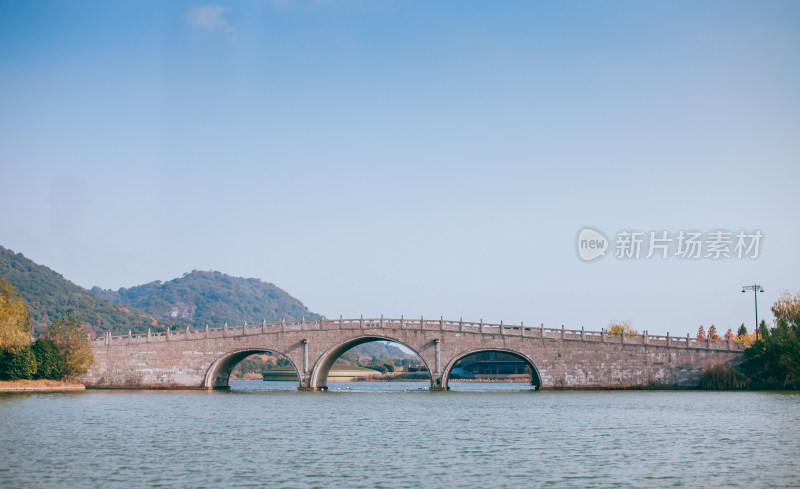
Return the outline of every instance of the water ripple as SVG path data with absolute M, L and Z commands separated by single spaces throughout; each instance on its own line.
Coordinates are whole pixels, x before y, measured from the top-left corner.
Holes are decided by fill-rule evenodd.
M 382 386 L 353 383 L 347 392 L 307 393 L 274 390 L 263 382 L 241 382 L 233 392 L 90 391 L 79 393 L 2 394 L 0 400 L 0 487 L 74 488 L 193 487 L 377 488 L 510 487 L 797 487 L 797 461 L 800 457 L 800 394 L 786 393 L 627 392 L 531 392 L 499 385 L 494 392 L 473 392 L 475 386 L 461 392 L 435 393 L 415 391 L 419 384 Z

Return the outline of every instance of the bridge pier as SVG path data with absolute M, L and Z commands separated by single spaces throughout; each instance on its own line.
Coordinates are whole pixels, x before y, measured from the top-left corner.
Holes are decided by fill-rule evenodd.
M 443 383 L 443 379 L 440 377 L 433 379 L 433 384 L 429 389 L 429 391 L 433 392 L 437 392 L 446 391 L 450 390 L 449 386 L 444 386 Z

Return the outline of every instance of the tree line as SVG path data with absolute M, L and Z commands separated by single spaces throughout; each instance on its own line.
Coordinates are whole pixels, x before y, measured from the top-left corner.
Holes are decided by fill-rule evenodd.
M 701 388 L 712 389 L 800 389 L 800 293 L 793 295 L 785 293 L 771 308 L 776 324 L 770 328 L 763 319 L 755 332 L 749 333 L 743 323 L 740 327 L 734 340 L 746 344 L 744 361 L 735 368 L 725 365 L 717 365 L 704 370 L 701 382 Z M 698 331 L 698 339 L 706 339 L 700 337 L 703 330 Z
M 94 360 L 86 331 L 79 320 L 70 312 L 50 322 L 40 336 L 34 339 L 31 334 L 32 319 L 29 308 L 21 295 L 8 280 L 0 276 L 0 380 L 46 379 L 53 380 L 73 379 L 87 370 Z
M 729 340 L 745 345 L 744 361 L 736 367 L 722 364 L 709 367 L 702 374 L 700 388 L 705 389 L 723 390 L 732 389 L 800 389 L 800 293 L 793 295 L 787 292 L 782 295 L 771 308 L 776 323 L 771 328 L 763 319 L 758 325 L 757 331 L 749 332 L 745 324 L 741 324 L 735 333 L 731 327 L 722 336 L 713 324 L 706 330 L 703 325 L 699 326 L 695 338 L 700 341 L 715 340 Z M 606 331 L 611 334 L 631 336 L 639 336 L 638 331 L 631 327 L 630 321 L 616 321 L 610 323 Z

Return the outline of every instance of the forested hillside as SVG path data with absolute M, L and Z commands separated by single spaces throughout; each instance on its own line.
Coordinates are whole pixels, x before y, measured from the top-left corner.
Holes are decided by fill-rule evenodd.
M 265 320 L 269 323 L 287 319 L 319 319 L 319 315 L 311 312 L 301 302 L 273 284 L 264 282 L 258 279 L 233 277 L 219 272 L 195 270 L 181 277 L 165 282 L 158 281 L 138 286 L 116 290 L 105 290 L 95 287 L 92 292 L 118 304 L 139 309 L 157 318 L 198 328 L 208 327 L 219 327 L 225 324 L 238 325 L 243 323 L 258 324 Z
M 5 277 L 22 295 L 29 307 L 35 326 L 39 328 L 57 318 L 63 317 L 68 311 L 72 311 L 79 320 L 87 325 L 95 333 L 111 330 L 116 333 L 143 332 L 149 327 L 158 327 L 158 322 L 152 317 L 126 306 L 118 305 L 71 282 L 56 272 L 45 266 L 37 264 L 21 254 L 0 246 L 0 277 Z

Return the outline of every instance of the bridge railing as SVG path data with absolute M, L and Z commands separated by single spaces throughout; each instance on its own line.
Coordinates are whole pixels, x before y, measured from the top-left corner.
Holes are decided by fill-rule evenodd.
M 94 340 L 95 345 L 110 344 L 129 344 L 154 342 L 194 340 L 314 330 L 367 330 L 384 329 L 395 330 L 400 329 L 433 330 L 479 334 L 516 336 L 533 338 L 606 343 L 635 344 L 668 347 L 741 351 L 745 346 L 727 339 L 714 339 L 698 340 L 689 336 L 679 337 L 651 335 L 647 332 L 632 334 L 611 333 L 606 331 L 588 331 L 584 329 L 546 328 L 542 325 L 538 326 L 512 325 L 502 323 L 496 324 L 491 323 L 447 320 L 443 319 L 407 318 L 381 318 L 330 319 L 290 321 L 257 325 L 224 326 L 215 328 L 193 329 L 187 327 L 183 329 L 114 336 L 107 334 Z

